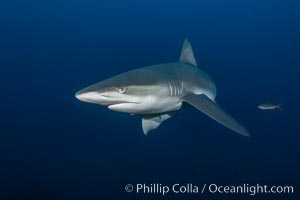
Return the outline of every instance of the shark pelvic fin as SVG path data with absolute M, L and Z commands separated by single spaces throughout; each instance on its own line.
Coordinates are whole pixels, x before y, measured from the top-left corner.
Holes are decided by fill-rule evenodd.
M 175 112 L 170 112 L 162 114 L 157 114 L 143 115 L 142 120 L 142 125 L 144 134 L 147 135 L 149 131 L 150 131 L 157 128 L 161 123 L 168 119 L 172 117 L 177 113 Z
M 224 111 L 213 101 L 206 96 L 206 95 L 202 94 L 200 95 L 190 94 L 186 96 L 185 96 L 183 100 L 188 103 L 190 104 L 202 112 L 218 122 L 228 128 L 242 135 L 246 136 L 250 136 L 249 132 L 240 124 L 234 119 Z
M 197 63 L 195 59 L 191 44 L 190 43 L 188 39 L 189 38 L 185 38 L 182 48 L 182 49 L 179 61 L 188 63 L 196 67 L 197 67 Z

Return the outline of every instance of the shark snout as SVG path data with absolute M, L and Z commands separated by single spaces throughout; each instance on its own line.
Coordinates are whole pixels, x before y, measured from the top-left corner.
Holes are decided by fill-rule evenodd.
M 82 92 L 80 91 L 76 93 L 75 96 L 78 100 L 85 102 L 92 103 L 101 103 L 102 99 L 102 97 L 99 93 L 95 92 Z
M 124 102 L 119 98 L 113 95 L 110 95 L 105 92 L 103 93 L 92 91 L 87 91 L 89 92 L 84 91 L 80 91 L 76 93 L 75 96 L 78 100 L 89 103 L 93 103 L 97 104 L 106 105 L 104 106 L 120 103 Z

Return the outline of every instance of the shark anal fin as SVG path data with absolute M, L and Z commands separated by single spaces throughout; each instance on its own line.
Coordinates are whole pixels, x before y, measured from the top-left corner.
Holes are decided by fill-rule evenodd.
M 142 120 L 142 125 L 144 134 L 147 135 L 149 132 L 150 131 L 157 128 L 161 123 L 170 118 L 176 114 L 175 112 L 169 112 L 167 113 L 159 114 L 155 114 L 143 115 Z
M 188 39 L 186 38 L 185 38 L 182 48 L 182 49 L 179 61 L 188 63 L 196 67 L 197 67 L 197 63 L 195 58 L 194 55 L 192 47 Z
M 233 118 L 224 111 L 213 101 L 206 96 L 206 95 L 202 94 L 200 95 L 190 94 L 184 97 L 184 101 L 185 101 L 193 106 L 210 117 L 226 127 L 242 135 L 246 136 L 250 136 L 249 132 L 240 124 Z

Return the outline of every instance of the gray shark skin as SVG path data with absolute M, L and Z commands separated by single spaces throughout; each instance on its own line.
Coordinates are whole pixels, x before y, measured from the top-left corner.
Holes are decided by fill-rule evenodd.
M 176 111 L 182 107 L 183 102 L 186 102 L 226 127 L 244 136 L 251 136 L 245 128 L 229 115 L 214 101 L 217 93 L 215 85 L 211 78 L 204 72 L 198 68 L 190 42 L 185 38 L 180 58 L 178 62 L 168 63 L 149 66 L 137 69 L 123 73 L 108 79 L 89 86 L 77 92 L 75 96 L 81 101 L 103 105 L 114 111 L 125 112 L 131 114 L 142 114 L 142 126 L 145 135 L 152 130 L 157 128 L 161 123 L 175 115 Z

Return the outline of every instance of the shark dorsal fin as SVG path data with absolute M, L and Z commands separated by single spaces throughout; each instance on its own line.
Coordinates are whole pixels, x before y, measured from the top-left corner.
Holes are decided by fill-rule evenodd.
M 188 63 L 196 67 L 197 67 L 197 63 L 195 59 L 191 44 L 190 43 L 188 39 L 189 38 L 185 38 L 182 48 L 182 49 L 179 61 Z

